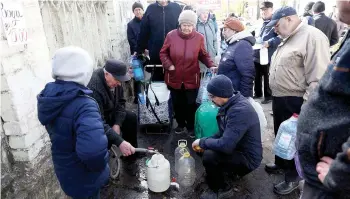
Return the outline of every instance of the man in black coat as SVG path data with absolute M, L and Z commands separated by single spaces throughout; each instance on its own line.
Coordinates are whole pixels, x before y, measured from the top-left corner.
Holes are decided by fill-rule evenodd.
M 161 0 L 149 5 L 142 19 L 141 24 L 140 33 L 138 39 L 138 49 L 137 51 L 139 54 L 144 53 L 145 49 L 148 47 L 150 58 L 150 64 L 162 65 L 160 60 L 159 53 L 163 45 L 166 35 L 172 30 L 178 28 L 178 18 L 181 12 L 181 7 L 176 3 L 164 0 Z M 157 68 L 154 73 L 153 80 L 158 81 L 164 81 L 163 68 Z
M 323 32 L 328 38 L 330 42 L 330 46 L 332 46 L 338 43 L 339 37 L 338 32 L 337 25 L 335 21 L 328 17 L 324 14 L 325 9 L 325 5 L 323 2 L 319 1 L 314 4 L 312 10 L 313 8 L 314 16 L 313 16 L 315 23 L 315 27 Z
M 137 2 L 135 2 L 132 7 L 133 12 L 135 16 L 127 25 L 127 36 L 130 48 L 130 53 L 132 54 L 136 54 L 137 50 L 137 39 L 140 31 L 141 21 L 141 20 L 143 16 L 143 7 L 141 3 Z
M 132 7 L 133 12 L 135 16 L 127 25 L 127 36 L 130 48 L 130 54 L 135 55 L 136 55 L 137 51 L 137 40 L 140 30 L 141 20 L 143 16 L 143 7 L 141 3 L 137 2 L 135 2 Z M 135 104 L 138 103 L 138 92 L 139 94 L 141 90 L 141 86 L 139 82 L 135 81 L 134 82 L 134 102 Z
M 96 100 L 99 106 L 104 125 L 104 129 L 106 133 L 113 133 L 118 135 L 112 140 L 107 141 L 110 149 L 112 143 L 117 145 L 122 151 L 126 151 L 130 148 L 137 147 L 137 118 L 136 114 L 125 109 L 125 101 L 123 94 L 123 89 L 120 82 L 130 81 L 130 76 L 126 73 L 128 72 L 126 63 L 111 59 L 106 61 L 105 67 L 95 70 L 87 87 L 93 91 L 93 93 L 89 95 Z M 133 159 L 136 157 L 131 155 L 129 159 Z

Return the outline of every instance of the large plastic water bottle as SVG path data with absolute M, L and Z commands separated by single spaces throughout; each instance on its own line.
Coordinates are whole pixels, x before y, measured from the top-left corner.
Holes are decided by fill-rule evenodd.
M 175 150 L 174 154 L 175 160 L 175 169 L 176 173 L 178 173 L 179 163 L 178 165 L 179 160 L 183 155 L 184 153 L 189 151 L 189 148 L 187 146 L 187 140 L 178 140 L 178 146 Z
M 132 64 L 134 78 L 136 81 L 140 81 L 144 79 L 144 76 L 142 64 L 140 60 L 135 56 L 133 56 L 131 60 L 131 66 Z
M 206 73 L 206 74 L 201 82 L 200 88 L 199 88 L 197 96 L 196 101 L 198 104 L 201 104 L 205 102 L 209 101 L 208 93 L 207 90 L 207 86 L 210 80 L 211 80 L 212 74 L 213 73 L 210 72 Z
M 289 160 L 293 159 L 295 155 L 296 151 L 295 143 L 296 139 L 297 128 L 298 114 L 294 113 L 292 117 L 282 123 L 279 128 L 278 131 L 276 138 L 274 142 L 273 152 L 278 156 L 284 159 Z
M 260 50 L 260 64 L 263 65 L 267 65 L 269 63 L 268 60 L 269 62 L 268 57 L 268 49 L 266 47 L 262 47 Z
M 186 187 L 190 187 L 194 184 L 196 177 L 195 165 L 195 161 L 193 157 L 192 158 L 189 152 L 185 152 L 181 158 L 180 158 L 179 162 L 178 181 L 181 186 Z

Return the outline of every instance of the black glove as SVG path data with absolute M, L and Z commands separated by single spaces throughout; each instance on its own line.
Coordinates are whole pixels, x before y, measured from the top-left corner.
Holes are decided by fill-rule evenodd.
M 121 136 L 116 133 L 111 127 L 110 130 L 106 132 L 106 134 L 108 141 L 108 149 L 110 149 L 113 144 L 117 146 L 118 148 L 119 146 L 124 140 Z

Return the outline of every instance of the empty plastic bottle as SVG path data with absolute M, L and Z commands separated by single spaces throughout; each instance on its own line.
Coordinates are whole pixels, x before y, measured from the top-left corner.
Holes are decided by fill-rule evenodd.
M 144 76 L 142 64 L 140 60 L 135 56 L 134 55 L 131 59 L 131 63 L 133 71 L 134 78 L 136 81 L 140 81 L 144 79 Z
M 142 105 L 146 104 L 145 96 L 143 92 L 142 93 L 138 93 L 138 99 L 141 105 L 142 103 Z
M 210 72 L 206 73 L 206 74 L 201 82 L 201 84 L 197 95 L 196 102 L 200 104 L 205 102 L 209 101 L 207 89 L 207 86 L 212 77 L 212 74 L 213 73 Z
M 189 148 L 187 146 L 187 140 L 178 140 L 178 146 L 175 150 L 174 154 L 175 160 L 175 170 L 177 174 L 178 172 L 178 164 L 179 160 L 183 155 L 184 153 L 189 151 Z
M 282 123 L 279 128 L 278 131 L 276 138 L 274 142 L 273 152 L 278 156 L 284 159 L 289 160 L 293 159 L 295 155 L 296 151 L 295 143 L 296 139 L 297 128 L 298 114 L 294 113 L 292 117 Z
M 262 47 L 260 50 L 260 64 L 263 65 L 267 65 L 269 60 L 268 59 L 268 49 L 266 47 Z
M 190 187 L 194 184 L 196 177 L 195 165 L 195 161 L 193 157 L 192 158 L 189 152 L 185 152 L 181 158 L 180 159 L 178 165 L 179 163 L 178 178 L 179 185 L 185 187 Z

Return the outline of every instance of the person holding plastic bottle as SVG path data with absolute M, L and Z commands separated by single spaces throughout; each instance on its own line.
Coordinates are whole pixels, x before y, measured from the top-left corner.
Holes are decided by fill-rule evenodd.
M 130 53 L 131 55 L 136 56 L 137 52 L 137 41 L 138 35 L 140 31 L 141 20 L 143 16 L 143 12 L 144 12 L 142 4 L 138 2 L 135 2 L 132 6 L 132 10 L 135 16 L 127 25 L 127 36 L 130 48 Z M 137 104 L 138 102 L 138 95 L 141 91 L 141 85 L 135 78 L 134 83 L 134 103 Z
M 252 47 L 255 43 L 255 39 L 249 31 L 245 30 L 244 26 L 241 21 L 236 18 L 227 18 L 224 24 L 224 28 L 223 33 L 228 46 L 226 50 L 222 55 L 219 65 L 218 74 L 222 74 L 228 76 L 232 82 L 233 87 L 236 91 L 240 91 L 243 96 L 248 97 L 253 97 L 253 87 L 255 75 L 255 71 L 253 59 L 253 49 Z
M 272 105 L 274 124 L 274 131 L 276 136 L 281 123 L 290 118 L 295 113 L 299 114 L 303 103 L 308 100 L 309 95 L 317 85 L 325 70 L 330 59 L 329 46 L 329 42 L 327 38 L 321 31 L 314 27 L 306 24 L 302 22 L 295 9 L 288 6 L 276 10 L 267 26 L 273 26 L 278 35 L 282 38 L 282 41 L 273 55 L 270 68 L 269 83 L 272 93 Z M 271 164 L 267 164 L 265 167 L 266 172 L 271 173 L 279 173 L 282 169 L 286 175 L 284 181 L 274 186 L 273 192 L 282 195 L 286 195 L 298 188 L 300 179 L 296 170 L 294 160 L 285 160 L 275 155 L 275 162 Z
M 255 110 L 246 98 L 238 92 L 234 90 L 230 79 L 223 75 L 217 75 L 208 83 L 207 88 L 211 101 L 220 108 L 216 118 L 219 129 L 218 133 L 212 136 L 195 140 L 192 144 L 192 148 L 198 152 L 203 151 L 202 161 L 206 171 L 206 180 L 210 188 L 201 195 L 200 199 L 217 198 L 232 198 L 233 191 L 231 186 L 225 182 L 224 175 L 224 170 L 232 173 L 234 177 L 241 177 L 251 172 L 260 166 L 262 159 L 262 148 L 260 128 L 259 118 Z
M 302 108 L 299 118 L 296 144 L 297 152 L 300 162 L 300 171 L 305 180 L 305 182 L 301 199 L 334 199 L 347 198 L 350 194 L 350 33 L 348 32 L 339 49 L 333 56 L 331 61 L 328 66 L 327 70 L 320 81 L 319 85 Z M 350 1 L 339 1 L 336 2 L 339 10 L 339 19 L 350 26 Z
M 179 17 L 179 22 L 180 26 L 179 28 L 168 33 L 163 46 L 160 52 L 160 56 L 165 72 L 164 79 L 171 93 L 171 96 L 176 119 L 178 126 L 175 130 L 175 133 L 180 134 L 184 132 L 184 128 L 186 127 L 188 132 L 191 137 L 194 137 L 194 118 L 197 107 L 196 102 L 196 98 L 198 93 L 198 89 L 200 85 L 200 73 L 199 60 L 214 72 L 216 72 L 216 68 L 210 56 L 205 49 L 204 42 L 204 38 L 202 34 L 198 33 L 195 29 L 197 21 L 197 17 L 196 13 L 190 10 L 184 10 Z
M 265 49 L 260 49 L 254 50 L 254 60 L 256 75 L 255 74 L 254 98 L 260 98 L 264 96 L 264 100 L 260 103 L 265 104 L 271 103 L 272 99 L 271 90 L 269 86 L 269 71 L 271 58 L 277 47 L 280 44 L 281 40 L 277 33 L 275 32 L 274 27 L 268 27 L 266 26 L 271 20 L 273 12 L 273 2 L 266 1 L 261 3 L 260 7 L 262 20 L 264 20 L 263 25 L 258 36 L 257 43 L 262 44 L 262 47 L 266 49 L 266 47 L 268 52 L 267 55 L 267 62 L 263 63 L 260 57 L 261 52 L 260 51 Z M 262 86 L 262 79 L 265 84 Z M 263 87 L 264 92 L 262 92 L 262 87 Z

